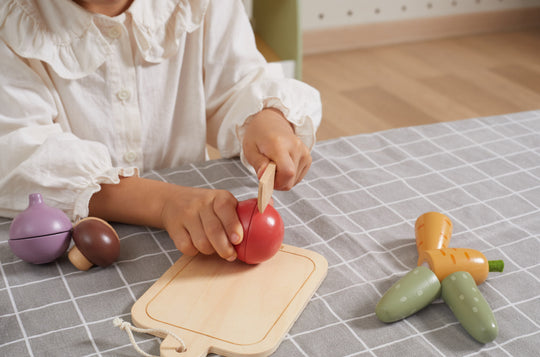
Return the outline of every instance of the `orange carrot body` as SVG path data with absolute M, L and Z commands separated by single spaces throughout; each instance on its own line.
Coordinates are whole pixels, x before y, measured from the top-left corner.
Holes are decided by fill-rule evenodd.
M 474 277 L 477 286 L 486 280 L 490 269 L 488 261 L 482 253 L 476 250 L 467 248 L 446 248 L 444 249 L 428 250 L 423 252 L 423 256 L 425 261 L 438 278 L 441 281 L 449 275 L 457 271 L 467 271 Z
M 449 218 L 443 214 L 436 212 L 429 212 L 420 216 L 416 221 L 415 226 L 416 244 L 418 252 L 418 267 L 424 262 L 424 252 L 428 250 L 447 248 L 449 244 L 453 225 Z

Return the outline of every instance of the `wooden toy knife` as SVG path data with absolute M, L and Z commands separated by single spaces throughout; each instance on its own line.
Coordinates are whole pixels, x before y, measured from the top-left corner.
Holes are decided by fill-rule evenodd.
M 258 192 L 258 196 L 257 203 L 259 212 L 263 213 L 266 207 L 270 201 L 273 191 L 275 175 L 276 168 L 276 164 L 274 162 L 270 162 L 267 166 L 259 181 Z

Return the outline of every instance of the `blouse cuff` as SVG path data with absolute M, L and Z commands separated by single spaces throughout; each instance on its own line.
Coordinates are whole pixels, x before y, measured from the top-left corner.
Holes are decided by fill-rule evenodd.
M 116 184 L 120 183 L 120 177 L 126 177 L 139 176 L 139 172 L 137 168 L 133 167 L 123 168 L 117 168 L 113 167 L 102 174 L 94 177 L 91 183 L 86 188 L 82 189 L 76 198 L 74 205 L 72 217 L 71 218 L 74 222 L 78 220 L 89 216 L 89 205 L 91 197 L 97 192 L 101 191 L 101 184 Z
M 272 96 L 266 97 L 253 106 L 252 111 L 246 114 L 244 122 L 236 126 L 236 136 L 240 146 L 240 158 L 242 163 L 250 172 L 255 173 L 255 171 L 246 160 L 242 145 L 246 126 L 253 117 L 262 110 L 268 108 L 273 108 L 279 110 L 289 122 L 293 125 L 295 133 L 307 147 L 311 150 L 316 141 L 316 131 L 320 123 L 322 114 L 320 97 L 318 91 L 304 83 L 291 79 L 284 81 L 293 81 L 292 85 L 283 86 L 291 91 L 290 95 L 286 91 L 283 96 Z M 294 95 L 294 91 L 302 92 L 303 96 Z M 301 97 L 302 99 L 300 103 L 293 102 Z

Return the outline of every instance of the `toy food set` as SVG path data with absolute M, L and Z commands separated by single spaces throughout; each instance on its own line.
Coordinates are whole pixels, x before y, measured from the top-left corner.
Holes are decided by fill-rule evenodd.
M 312 251 L 282 244 L 284 232 L 282 219 L 270 203 L 274 182 L 275 165 L 270 163 L 260 180 L 258 198 L 238 202 L 237 210 L 244 229 L 244 237 L 242 243 L 236 246 L 239 258 L 234 262 L 228 262 L 215 255 L 183 256 L 155 282 L 131 308 L 133 325 L 117 319 L 115 324 L 126 331 L 131 337 L 131 330 L 153 334 L 164 339 L 160 346 L 161 356 L 173 356 L 200 357 L 212 353 L 230 356 L 266 356 L 275 351 L 326 275 L 328 266 L 324 257 Z
M 29 194 L 29 205 L 27 209 L 16 216 L 11 224 L 9 232 L 9 245 L 13 253 L 24 261 L 35 264 L 43 264 L 52 262 L 64 254 L 68 248 L 72 237 L 75 243 L 68 255 L 69 259 L 78 269 L 87 270 L 94 264 L 104 267 L 110 265 L 118 258 L 120 245 L 117 233 L 108 223 L 98 218 L 93 217 L 85 218 L 73 226 L 69 218 L 60 210 L 45 204 L 40 193 Z
M 114 319 L 114 324 L 127 332 L 136 349 L 146 355 L 136 344 L 131 331 L 150 333 L 165 339 L 160 346 L 161 355 L 204 356 L 211 352 L 232 356 L 266 356 L 275 351 L 326 275 L 328 266 L 326 259 L 315 252 L 283 244 L 284 226 L 281 217 L 271 203 L 276 165 L 270 162 L 260 179 L 258 197 L 239 202 L 237 212 L 244 231 L 243 241 L 235 247 L 238 259 L 232 263 L 222 259 L 217 254 L 209 255 L 183 256 L 164 273 L 132 307 L 132 319 L 136 327 L 119 319 Z M 14 219 L 10 232 L 10 245 L 17 256 L 27 261 L 39 264 L 53 261 L 66 252 L 72 237 L 74 244 L 67 256 L 79 270 L 87 270 L 93 265 L 108 266 L 118 258 L 120 245 L 117 233 L 106 221 L 93 217 L 86 218 L 73 225 L 62 211 L 45 205 L 40 194 L 31 194 L 29 208 Z
M 465 330 L 478 342 L 485 343 L 493 341 L 498 333 L 498 326 L 493 313 L 489 305 L 478 289 L 478 285 L 486 280 L 489 272 L 503 272 L 504 264 L 502 260 L 488 261 L 482 253 L 474 249 L 460 248 L 448 248 L 452 230 L 452 223 L 446 216 L 437 212 L 428 212 L 418 218 L 415 225 L 416 243 L 419 256 L 418 266 L 404 276 L 391 286 L 378 302 L 375 311 L 378 318 L 382 321 L 388 323 L 403 319 L 415 313 L 441 297 L 451 310 Z
M 116 231 L 105 221 L 95 217 L 89 217 L 82 220 L 73 226 L 69 218 L 60 210 L 45 204 L 40 193 L 34 193 L 29 196 L 29 207 L 15 218 L 10 226 L 9 245 L 14 254 L 25 261 L 35 264 L 50 263 L 64 254 L 68 248 L 72 237 L 75 244 L 68 254 L 69 261 L 80 270 L 87 270 L 94 265 L 105 267 L 110 265 L 117 260 L 120 250 L 120 242 Z M 238 258 L 247 264 L 257 264 L 269 259 L 276 254 L 283 240 L 284 232 L 283 222 L 278 212 L 270 204 L 276 167 L 274 163 L 270 163 L 260 179 L 258 198 L 239 202 L 236 209 L 244 231 L 244 239 L 240 244 L 235 246 Z

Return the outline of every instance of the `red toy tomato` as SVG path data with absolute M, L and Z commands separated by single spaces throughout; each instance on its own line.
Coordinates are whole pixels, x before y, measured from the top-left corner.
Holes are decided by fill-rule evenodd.
M 235 246 L 238 259 L 249 264 L 256 264 L 268 260 L 276 254 L 282 244 L 284 235 L 284 225 L 280 215 L 273 206 L 268 205 L 263 213 L 260 213 L 257 208 L 257 198 L 251 199 L 239 202 L 237 206 L 237 212 L 243 227 L 244 235 L 242 242 Z

